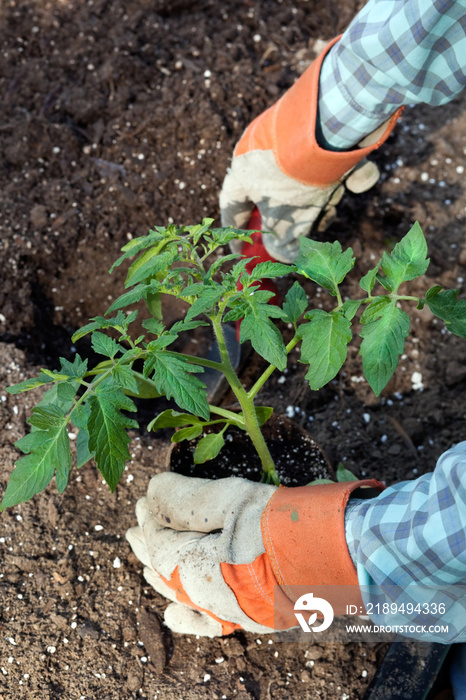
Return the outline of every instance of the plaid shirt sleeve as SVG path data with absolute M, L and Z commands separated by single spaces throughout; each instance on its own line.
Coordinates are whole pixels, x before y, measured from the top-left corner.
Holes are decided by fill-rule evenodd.
M 422 633 L 421 640 L 449 643 L 466 641 L 466 442 L 461 442 L 441 456 L 434 471 L 415 480 L 403 482 L 387 488 L 379 497 L 369 500 L 350 500 L 345 513 L 345 524 L 347 544 L 356 569 L 364 603 L 379 614 L 370 615 L 375 624 L 415 624 L 448 626 L 448 632 Z M 408 619 L 399 619 L 385 608 L 388 614 L 383 614 L 383 602 L 399 605 L 404 602 L 428 604 L 429 615 L 423 613 Z M 441 602 L 446 606 L 434 612 Z
M 319 108 L 322 146 L 338 149 L 345 149 L 357 143 L 381 124 L 401 106 L 423 103 L 434 106 L 449 103 L 466 85 L 466 2 L 462 0 L 370 0 L 358 13 L 340 40 L 331 50 L 325 60 L 321 71 Z

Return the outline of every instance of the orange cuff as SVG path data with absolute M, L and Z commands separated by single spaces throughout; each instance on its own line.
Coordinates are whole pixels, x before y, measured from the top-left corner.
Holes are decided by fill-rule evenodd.
M 317 485 L 293 488 L 280 487 L 269 501 L 262 515 L 261 526 L 266 552 L 258 557 L 250 564 L 237 565 L 222 563 L 221 568 L 224 579 L 234 593 L 241 608 L 249 617 L 258 623 L 276 630 L 283 630 L 296 626 L 296 618 L 294 614 L 294 602 L 303 592 L 302 588 L 308 586 L 331 603 L 336 615 L 343 614 L 349 603 L 363 607 L 357 575 L 346 544 L 344 521 L 345 508 L 352 492 L 359 488 L 369 487 L 379 492 L 385 487 L 375 479 L 352 482 Z M 296 591 L 290 590 L 292 586 L 301 587 Z
M 371 488 L 381 492 L 385 487 L 375 479 L 350 482 L 314 485 L 295 488 L 280 487 L 269 501 L 263 513 L 261 523 L 263 540 L 277 581 L 291 599 L 295 598 L 288 587 L 295 586 L 329 586 L 327 598 L 331 604 L 331 586 L 354 586 L 355 595 L 361 605 L 357 574 L 346 544 L 344 520 L 345 508 L 352 492 L 359 488 Z M 341 601 L 335 599 L 334 603 L 338 608 Z
M 235 158 L 254 150 L 273 150 L 276 161 L 283 173 L 303 184 L 322 188 L 338 181 L 361 160 L 385 141 L 392 131 L 403 108 L 396 111 L 388 121 L 380 136 L 372 145 L 343 152 L 326 151 L 318 145 L 315 135 L 319 90 L 319 79 L 321 67 L 325 56 L 340 37 L 336 37 L 280 100 L 254 120 L 246 130 L 237 145 L 235 152 Z

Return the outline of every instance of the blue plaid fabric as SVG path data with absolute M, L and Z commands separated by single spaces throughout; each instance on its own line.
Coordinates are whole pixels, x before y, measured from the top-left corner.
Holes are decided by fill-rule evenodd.
M 357 15 L 339 41 L 331 50 L 324 61 L 320 78 L 319 117 L 321 131 L 317 134 L 322 146 L 337 149 L 346 149 L 354 145 L 380 125 L 401 106 L 423 103 L 435 106 L 450 102 L 466 85 L 466 0 L 370 0 Z
M 345 524 L 347 544 L 356 569 L 363 599 L 366 606 L 370 603 L 373 610 L 381 612 L 383 603 L 445 603 L 445 613 L 431 614 L 432 604 L 428 614 L 407 617 L 379 612 L 370 616 L 375 624 L 388 625 L 407 623 L 433 625 L 440 623 L 449 627 L 447 633 L 421 634 L 422 641 L 451 642 L 466 642 L 466 442 L 461 442 L 441 456 L 434 471 L 415 480 L 402 482 L 388 488 L 377 498 L 367 500 L 351 499 L 346 509 Z

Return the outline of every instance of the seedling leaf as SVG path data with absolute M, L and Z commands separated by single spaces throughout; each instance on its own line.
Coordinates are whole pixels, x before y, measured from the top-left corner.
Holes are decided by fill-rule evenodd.
M 276 311 L 276 307 L 271 306 L 266 303 L 273 293 L 260 291 L 251 293 L 245 298 L 244 309 L 244 317 L 240 327 L 240 343 L 250 340 L 254 349 L 271 364 L 281 370 L 285 368 L 287 361 L 286 348 L 281 334 L 269 317 Z
M 212 433 L 205 436 L 201 439 L 196 447 L 193 458 L 195 464 L 200 464 L 213 459 L 218 455 L 224 445 L 224 439 L 222 433 Z
M 274 408 L 263 406 L 256 406 L 255 409 L 256 415 L 260 426 L 264 425 L 273 413 Z
M 350 321 L 339 311 L 328 312 L 318 309 L 308 313 L 306 317 L 311 322 L 300 326 L 298 333 L 303 340 L 301 350 L 301 361 L 310 365 L 306 377 L 312 390 L 318 390 L 334 378 L 340 369 L 347 356 L 347 346 L 352 337 Z
M 152 378 L 158 391 L 169 399 L 173 398 L 179 407 L 208 420 L 210 415 L 206 394 L 206 387 L 193 373 L 204 372 L 203 368 L 196 366 L 166 352 L 161 351 L 150 355 L 144 366 L 144 373 L 147 377 L 153 370 Z
M 160 253 L 160 245 L 148 250 L 139 258 L 133 263 L 129 269 L 125 283 L 125 287 L 132 286 L 156 276 L 160 272 L 168 270 L 176 258 L 176 252 L 170 251 Z
M 203 430 L 203 426 L 200 424 L 183 428 L 182 428 L 174 433 L 171 438 L 171 442 L 177 443 L 186 440 L 190 440 L 194 439 L 198 437 L 202 434 Z
M 74 343 L 86 335 L 96 330 L 111 328 L 127 328 L 129 324 L 134 320 L 136 311 L 128 316 L 127 317 L 123 311 L 119 310 L 116 316 L 108 318 L 101 316 L 94 317 L 91 322 L 82 327 L 72 335 L 72 342 Z
M 163 428 L 179 427 L 188 425 L 197 424 L 201 422 L 197 416 L 187 413 L 180 413 L 171 409 L 167 409 L 161 413 L 149 423 L 148 428 L 149 431 L 154 431 Z
M 65 489 L 71 465 L 71 455 L 68 435 L 66 428 L 66 420 L 62 415 L 62 421 L 45 430 L 36 430 L 28 436 L 28 440 L 21 439 L 21 448 L 24 452 L 27 448 L 29 453 L 19 459 L 11 475 L 2 501 L 0 506 L 0 510 L 25 502 L 44 489 L 50 482 L 57 468 L 56 482 L 60 493 Z
M 423 233 L 419 223 L 416 221 L 410 230 L 394 247 L 391 254 L 384 253 L 382 257 L 381 266 L 381 272 L 383 275 L 379 273 L 376 277 L 386 289 L 390 291 L 396 291 L 403 282 L 417 278 L 425 273 L 429 264 L 429 260 L 427 257 L 427 244 Z
M 337 469 L 337 481 L 339 482 L 358 481 L 358 477 L 355 476 L 350 470 L 346 469 L 342 463 L 339 463 Z
M 137 422 L 123 414 L 122 411 L 135 412 L 136 408 L 132 400 L 127 397 L 119 387 L 109 380 L 98 387 L 95 392 L 87 400 L 90 411 L 90 415 L 88 419 L 89 443 L 89 450 L 94 453 L 97 466 L 113 493 L 123 473 L 126 461 L 130 458 L 128 446 L 130 439 L 125 429 L 138 427 Z
M 132 289 L 118 297 L 109 308 L 106 313 L 110 313 L 139 302 L 149 293 L 152 288 L 152 286 L 148 284 L 139 284 Z
M 363 372 L 375 394 L 379 396 L 393 374 L 398 364 L 398 359 L 404 348 L 404 339 L 408 335 L 410 324 L 410 319 L 408 315 L 396 306 L 395 301 L 389 299 L 387 303 L 371 304 L 361 318 L 361 322 L 365 323 L 360 335 L 363 339 L 360 350 L 363 362 Z M 384 300 L 388 297 L 380 297 L 379 300 Z
M 255 266 L 250 275 L 252 280 L 258 280 L 266 278 L 273 278 L 287 275 L 296 270 L 294 266 L 277 262 L 267 261 L 265 262 L 260 262 Z
M 374 287 L 377 280 L 377 275 L 379 271 L 380 260 L 377 266 L 367 272 L 361 279 L 359 283 L 360 287 L 369 294 L 371 293 Z
M 41 372 L 38 377 L 34 378 L 30 378 L 19 383 L 11 386 L 5 387 L 7 392 L 14 395 L 34 389 L 47 384 L 51 383 L 55 380 L 48 375 Z
M 204 291 L 201 296 L 199 296 L 189 309 L 185 317 L 186 321 L 189 321 L 201 314 L 206 313 L 212 310 L 221 298 L 224 292 L 223 286 L 218 285 L 211 287 L 205 287 Z
M 83 360 L 78 353 L 76 353 L 73 362 L 71 362 L 65 358 L 60 357 L 60 362 L 62 373 L 66 374 L 71 378 L 82 378 L 87 371 L 88 361 L 87 359 Z
M 308 305 L 306 294 L 301 285 L 296 281 L 286 294 L 283 306 L 283 311 L 285 315 L 285 320 L 290 323 L 296 324 L 301 315 L 304 313 Z
M 134 396 L 139 396 L 139 384 L 137 379 L 130 366 L 121 364 L 116 364 L 112 371 L 112 377 L 117 385 L 125 390 L 125 393 L 129 392 Z
M 448 330 L 454 334 L 466 339 L 466 300 L 462 299 L 458 299 L 458 290 L 442 290 L 438 287 L 433 287 L 426 295 L 425 302 L 433 313 L 438 317 L 445 321 Z
M 351 321 L 354 317 L 358 310 L 361 304 L 361 300 L 355 300 L 347 299 L 343 304 L 341 308 L 342 313 L 347 319 Z
M 102 333 L 96 331 L 91 334 L 91 343 L 93 350 L 97 353 L 108 357 L 112 360 L 118 352 L 124 351 L 124 348 L 118 344 L 116 340 Z
M 338 286 L 343 280 L 346 275 L 353 267 L 355 260 L 352 249 L 342 250 L 341 244 L 337 241 L 333 243 L 315 241 L 302 236 L 300 242 L 299 255 L 295 262 L 297 272 L 303 274 L 315 282 L 329 291 L 332 295 L 336 295 L 338 290 Z

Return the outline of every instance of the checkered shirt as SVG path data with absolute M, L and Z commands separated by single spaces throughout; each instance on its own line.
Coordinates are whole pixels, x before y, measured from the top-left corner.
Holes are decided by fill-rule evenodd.
M 428 604 L 430 611 L 442 601 L 445 605 L 445 613 L 411 616 L 408 621 L 414 624 L 435 625 L 441 623 L 448 626 L 448 633 L 421 634 L 422 641 L 451 642 L 466 642 L 466 442 L 461 442 L 440 456 L 434 471 L 415 480 L 402 482 L 388 488 L 376 498 L 368 500 L 351 499 L 344 514 L 347 544 L 356 569 L 364 603 L 371 603 L 374 610 L 381 610 L 383 603 L 419 602 Z M 407 620 L 393 615 L 380 613 L 370 616 L 376 624 L 406 624 Z
M 340 40 L 331 50 L 325 60 L 321 71 L 319 107 L 322 146 L 338 149 L 345 149 L 356 144 L 380 125 L 402 105 L 427 104 L 434 106 L 445 104 L 454 98 L 466 85 L 466 0 L 370 0 L 356 16 Z

